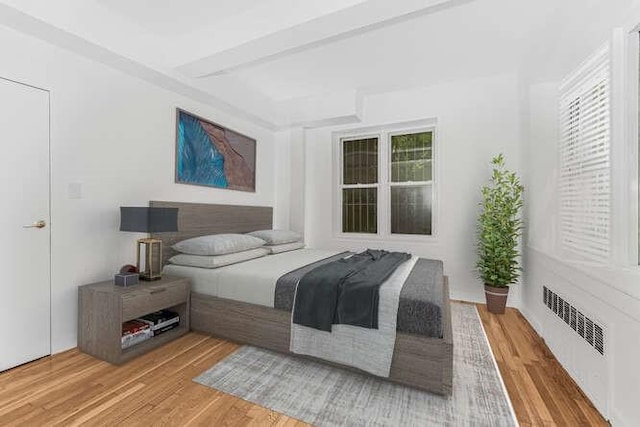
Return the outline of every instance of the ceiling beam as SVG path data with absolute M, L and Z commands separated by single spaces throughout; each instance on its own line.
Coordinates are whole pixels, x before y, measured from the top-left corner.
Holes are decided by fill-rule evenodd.
M 240 106 L 233 104 L 198 87 L 182 76 L 175 76 L 159 71 L 141 63 L 128 58 L 71 33 L 9 6 L 0 3 L 0 25 L 10 28 L 85 57 L 134 77 L 144 80 L 162 88 L 210 106 L 270 130 L 275 130 L 283 127 L 282 120 L 276 114 L 275 107 L 262 105 L 265 102 L 255 102 L 250 105 L 261 107 L 258 111 L 249 111 L 246 105 Z M 240 85 L 227 80 L 223 83 L 230 89 L 239 90 Z
M 289 99 L 278 103 L 277 107 L 280 113 L 288 127 L 304 127 L 308 128 L 341 125 L 361 122 L 363 117 L 363 97 L 357 90 L 347 90 L 342 92 L 326 93 L 314 96 Z
M 177 67 L 176 71 L 192 78 L 202 78 L 225 74 L 241 68 L 258 64 L 341 40 L 403 21 L 418 16 L 434 12 L 474 0 L 404 0 L 400 1 L 378 0 L 370 0 L 351 7 L 328 14 L 295 26 L 271 33 L 262 37 L 213 54 Z

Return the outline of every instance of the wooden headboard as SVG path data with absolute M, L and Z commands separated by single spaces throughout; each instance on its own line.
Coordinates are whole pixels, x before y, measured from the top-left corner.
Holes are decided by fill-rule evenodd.
M 151 237 L 158 238 L 163 241 L 163 266 L 167 263 L 168 259 L 177 253 L 170 247 L 181 240 L 205 235 L 227 233 L 244 233 L 264 229 L 271 229 L 273 221 L 273 208 L 260 206 L 245 206 L 210 204 L 185 203 L 181 202 L 149 201 L 149 207 L 170 207 L 179 208 L 178 215 L 178 232 L 164 233 L 152 233 Z

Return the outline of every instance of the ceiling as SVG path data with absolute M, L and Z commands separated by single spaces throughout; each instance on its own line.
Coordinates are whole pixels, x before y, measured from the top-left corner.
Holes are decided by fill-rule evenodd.
M 187 1 L 129 0 L 97 0 L 101 6 L 135 25 L 139 26 L 141 30 L 156 36 L 181 36 L 212 26 L 259 6 L 264 1 L 258 0 L 191 0 Z
M 358 120 L 357 105 L 367 94 L 424 86 L 494 74 L 519 73 L 531 80 L 556 79 L 583 57 L 598 39 L 606 40 L 612 24 L 638 6 L 638 0 L 617 0 L 613 6 L 609 0 L 540 0 L 536 1 L 484 0 L 326 0 L 320 2 L 302 2 L 297 0 L 0 0 L 0 24 L 14 27 L 86 55 L 93 48 L 93 56 L 106 63 L 121 64 L 126 60 L 127 67 L 157 83 L 199 94 L 201 99 L 228 106 L 272 128 L 330 123 L 332 119 Z M 578 16 L 598 23 L 586 33 Z

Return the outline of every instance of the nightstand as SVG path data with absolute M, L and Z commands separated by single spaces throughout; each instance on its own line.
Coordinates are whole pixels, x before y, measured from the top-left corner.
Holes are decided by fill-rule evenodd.
M 93 356 L 114 364 L 120 364 L 160 346 L 188 332 L 190 328 L 189 316 L 190 298 L 190 284 L 187 278 L 164 276 L 160 280 L 140 283 L 129 287 L 114 286 L 113 280 L 80 286 L 78 293 L 78 346 L 80 350 Z M 122 323 L 162 309 L 169 309 L 180 314 L 180 325 L 176 328 L 125 349 L 121 346 Z

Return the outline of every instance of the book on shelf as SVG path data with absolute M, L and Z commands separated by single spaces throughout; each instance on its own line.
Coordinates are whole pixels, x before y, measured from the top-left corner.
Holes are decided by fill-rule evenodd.
M 163 327 L 152 330 L 153 336 L 157 336 L 174 329 L 178 327 L 180 323 L 173 323 Z
M 122 336 L 130 335 L 145 329 L 149 329 L 151 327 L 145 323 L 138 320 L 130 320 L 122 324 Z
M 121 347 L 124 349 L 149 339 L 153 336 L 153 332 L 148 324 L 136 320 L 132 320 L 123 323 L 122 326 Z
M 179 314 L 170 310 L 163 310 L 148 314 L 135 320 L 142 322 L 146 324 L 154 331 L 159 330 L 168 326 L 173 325 L 177 326 L 179 324 L 180 318 Z

